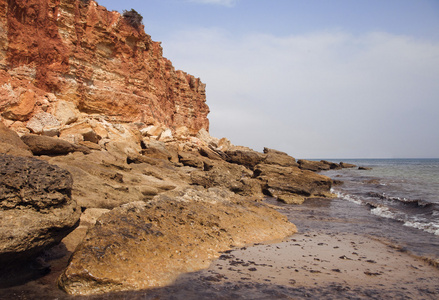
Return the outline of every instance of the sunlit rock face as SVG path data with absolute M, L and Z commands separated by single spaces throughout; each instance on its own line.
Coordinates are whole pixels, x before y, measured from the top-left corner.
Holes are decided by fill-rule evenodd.
M 0 111 L 3 118 L 11 122 L 24 122 L 23 128 L 34 115 L 43 111 L 55 115 L 59 100 L 70 102 L 83 114 L 106 115 L 111 122 L 142 122 L 146 124 L 159 123 L 173 130 L 185 125 L 193 135 L 203 128 L 208 130 L 209 124 L 207 117 L 210 108 L 206 105 L 205 85 L 198 79 L 181 71 L 175 70 L 170 61 L 162 56 L 162 49 L 159 42 L 152 41 L 150 36 L 145 33 L 142 26 L 135 28 L 118 12 L 108 11 L 94 1 L 76 0 L 0 0 Z

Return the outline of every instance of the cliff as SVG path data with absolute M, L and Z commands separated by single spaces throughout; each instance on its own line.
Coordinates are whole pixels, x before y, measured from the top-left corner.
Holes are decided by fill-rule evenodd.
M 3 118 L 15 127 L 25 127 L 27 121 L 40 112 L 55 114 L 56 106 L 60 100 L 72 103 L 80 113 L 90 115 L 103 115 L 113 123 L 132 123 L 159 124 L 174 130 L 179 127 L 186 126 L 191 134 L 195 134 L 202 128 L 208 130 L 209 124 L 207 117 L 209 109 L 206 104 L 205 86 L 199 79 L 180 71 L 176 71 L 169 60 L 163 57 L 160 43 L 152 41 L 151 37 L 144 32 L 143 25 L 138 28 L 131 26 L 127 20 L 116 11 L 110 12 L 92 0 L 0 0 L 0 109 Z

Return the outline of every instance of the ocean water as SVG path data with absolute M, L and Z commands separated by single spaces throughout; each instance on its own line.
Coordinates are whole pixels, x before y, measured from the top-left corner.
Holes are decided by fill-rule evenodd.
M 439 159 L 361 159 L 357 160 L 341 159 L 333 162 L 341 161 L 373 169 L 370 170 L 357 170 L 359 168 L 324 171 L 322 174 L 343 182 L 343 184 L 333 186 L 333 191 L 338 197 L 333 200 L 317 204 L 318 200 L 305 203 L 304 208 L 294 208 L 294 210 L 307 210 L 313 206 L 327 206 L 327 211 L 314 209 L 314 213 L 326 216 L 334 226 L 333 230 L 354 231 L 370 234 L 380 238 L 384 238 L 397 246 L 414 254 L 439 261 Z M 323 226 L 308 221 L 303 226 Z M 297 214 L 291 211 L 293 219 Z

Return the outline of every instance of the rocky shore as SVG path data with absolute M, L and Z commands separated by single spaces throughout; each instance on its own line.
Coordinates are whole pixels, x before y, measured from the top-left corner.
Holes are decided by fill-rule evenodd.
M 301 168 L 295 159 L 282 152 L 266 148 L 263 153 L 232 145 L 225 139 L 217 140 L 202 129 L 196 136 L 181 136 L 166 135 L 166 143 L 161 136 L 148 136 L 148 130 L 137 129 L 133 124 L 106 124 L 108 129 L 120 133 L 103 145 L 82 143 L 74 144 L 60 138 L 26 133 L 20 136 L 0 122 L 2 156 L 0 188 L 2 208 L 1 243 L 2 247 L 0 255 L 2 267 L 9 275 L 3 281 L 4 285 L 13 285 L 23 279 L 42 275 L 50 271 L 50 259 L 60 249 L 64 249 L 62 256 L 73 254 L 57 282 L 58 286 L 70 294 L 82 295 L 159 287 L 169 284 L 181 273 L 196 271 L 205 268 L 225 250 L 266 241 L 280 240 L 296 232 L 296 227 L 281 214 L 261 202 L 265 194 L 287 203 L 300 203 L 310 197 L 329 197 L 332 182 L 329 178 Z M 94 130 L 86 133 L 100 137 Z M 33 274 L 29 274 L 29 265 L 33 265 Z

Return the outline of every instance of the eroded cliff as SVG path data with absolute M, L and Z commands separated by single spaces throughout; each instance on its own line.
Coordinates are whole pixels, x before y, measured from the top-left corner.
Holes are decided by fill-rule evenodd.
M 207 117 L 210 108 L 206 105 L 205 86 L 199 79 L 180 71 L 175 70 L 170 61 L 162 56 L 162 49 L 159 42 L 154 42 L 144 31 L 142 26 L 135 28 L 120 14 L 114 11 L 110 12 L 92 0 L 0 0 L 0 110 L 10 126 L 25 128 L 27 121 L 39 112 L 55 113 L 57 103 L 61 100 L 74 104 L 81 113 L 91 115 L 104 115 L 112 122 L 136 122 L 148 124 L 160 124 L 173 130 L 179 127 L 186 126 L 193 135 L 203 128 L 208 130 L 209 125 Z

